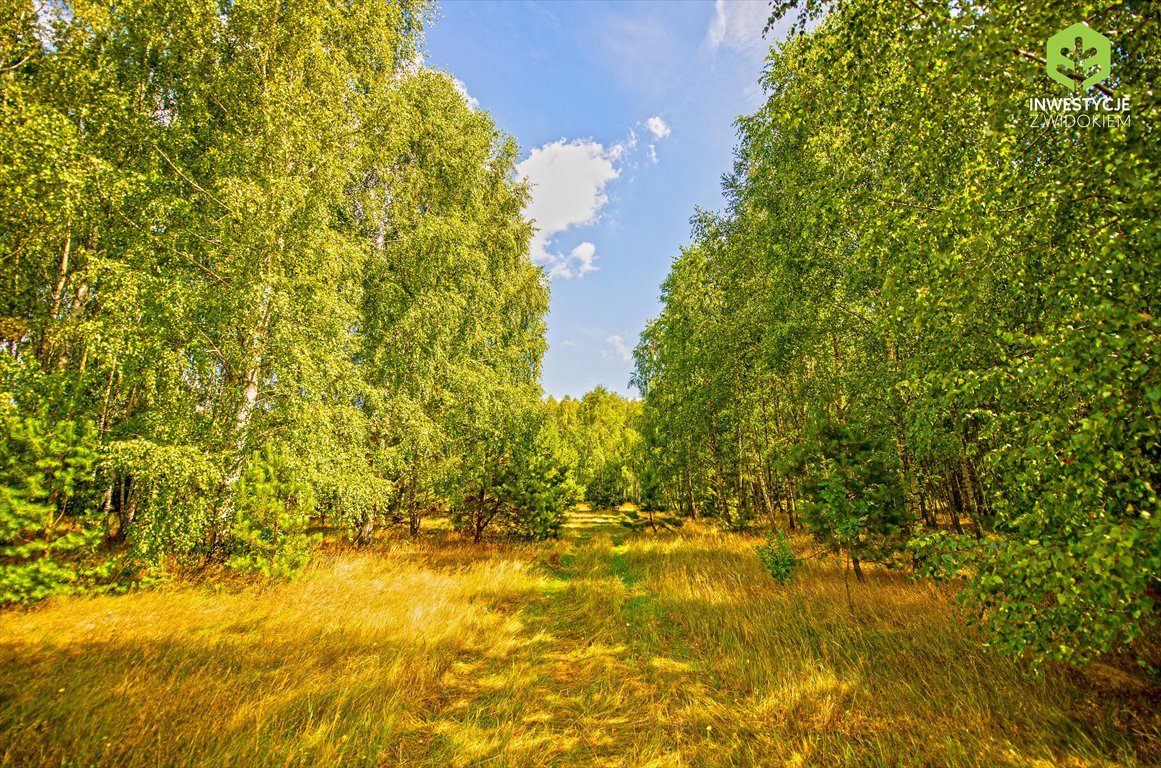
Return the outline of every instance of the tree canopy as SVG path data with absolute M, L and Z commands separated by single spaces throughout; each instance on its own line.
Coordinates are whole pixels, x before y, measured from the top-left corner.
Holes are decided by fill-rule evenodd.
M 424 511 L 469 505 L 508 493 L 515 457 L 550 439 L 536 437 L 548 281 L 528 257 L 527 190 L 515 175 L 516 144 L 464 98 L 451 77 L 419 65 L 417 46 L 429 9 L 423 2 L 293 3 L 244 0 L 229 3 L 134 0 L 124 3 L 6 3 L 0 17 L 0 401 L 4 463 L 0 467 L 0 546 L 4 601 L 31 599 L 61 589 L 129 580 L 183 558 L 221 557 L 228 563 L 284 574 L 304 562 L 306 518 L 313 514 L 364 542 L 384 520 L 408 519 L 414 532 Z M 559 514 L 555 499 L 534 502 L 535 514 Z
M 693 241 L 675 260 L 663 286 L 663 311 L 644 332 L 636 352 L 636 382 L 645 396 L 642 433 L 657 453 L 667 495 L 689 514 L 714 514 L 733 526 L 755 518 L 806 530 L 853 559 L 921 565 L 944 577 L 966 577 L 962 598 L 1002 646 L 1034 657 L 1081 660 L 1131 640 L 1156 619 L 1161 546 L 1157 500 L 1161 382 L 1158 378 L 1158 118 L 1159 14 L 1154 4 L 1129 0 L 1073 6 L 1055 3 L 812 0 L 775 2 L 772 22 L 797 12 L 796 35 L 772 52 L 761 80 L 767 98 L 754 114 L 739 118 L 735 169 L 724 179 L 728 210 L 694 215 Z M 1111 39 L 1111 76 L 1078 95 L 1129 100 L 1130 112 L 1100 125 L 1047 124 L 1030 99 L 1071 95 L 1045 73 L 1044 41 L 1080 21 Z

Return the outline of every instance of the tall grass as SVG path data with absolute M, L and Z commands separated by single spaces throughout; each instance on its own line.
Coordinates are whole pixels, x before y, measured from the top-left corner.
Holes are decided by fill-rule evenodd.
M 464 546 L 430 536 L 424 544 L 388 543 L 369 553 L 337 551 L 321 558 L 295 583 L 237 589 L 187 586 L 115 597 L 63 600 L 30 612 L 0 614 L 0 765 L 235 766 L 454 766 L 1057 765 L 1086 766 L 1147 764 L 1161 755 L 1147 690 L 1102 693 L 1082 674 L 1050 669 L 1036 679 L 1018 664 L 985 650 L 957 618 L 944 594 L 889 573 L 871 571 L 866 585 L 846 582 L 841 561 L 808 559 L 790 585 L 778 587 L 762 569 L 754 551 L 758 538 L 721 534 L 695 526 L 658 534 L 629 531 L 604 515 L 576 519 L 565 539 L 543 546 Z

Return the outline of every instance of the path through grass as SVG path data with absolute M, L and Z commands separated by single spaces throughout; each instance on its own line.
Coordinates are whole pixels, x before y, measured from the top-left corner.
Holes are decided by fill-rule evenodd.
M 620 514 L 575 514 L 562 540 L 542 546 L 469 546 L 433 538 L 421 544 L 395 542 L 374 553 L 334 552 L 294 583 L 232 591 L 190 586 L 123 596 L 61 601 L 27 613 L 0 613 L 0 765 L 249 766 L 407 766 L 1136 765 L 1158 758 L 1157 734 L 1145 687 L 1102 690 L 1077 673 L 1054 670 L 1034 681 L 1012 662 L 988 652 L 956 621 L 944 595 L 890 573 L 872 572 L 867 586 L 852 585 L 855 607 L 848 607 L 840 562 L 811 559 L 788 587 L 774 585 L 753 554 L 757 538 L 725 535 L 695 525 L 657 534 L 629 529 Z

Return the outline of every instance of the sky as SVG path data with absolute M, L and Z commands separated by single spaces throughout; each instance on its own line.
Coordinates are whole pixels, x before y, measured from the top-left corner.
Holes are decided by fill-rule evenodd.
M 732 165 L 736 117 L 755 111 L 763 95 L 757 81 L 771 40 L 761 37 L 769 11 L 767 0 L 643 0 L 639 2 L 538 2 L 534 0 L 443 0 L 425 36 L 425 64 L 454 76 L 472 103 L 490 114 L 499 129 L 513 136 L 521 147 L 519 173 L 532 183 L 532 198 L 526 213 L 539 229 L 531 244 L 531 255 L 550 275 L 551 296 L 542 384 L 547 395 L 579 397 L 599 384 L 631 397 L 632 350 L 647 321 L 660 313 L 659 287 L 680 247 L 688 242 L 694 207 L 719 211 L 724 205 L 719 182 Z

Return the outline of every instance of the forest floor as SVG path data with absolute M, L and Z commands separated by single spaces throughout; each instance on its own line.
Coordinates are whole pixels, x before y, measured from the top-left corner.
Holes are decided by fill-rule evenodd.
M 848 583 L 841 559 L 821 557 L 805 560 L 790 586 L 774 584 L 754 554 L 757 537 L 723 534 L 697 524 L 656 532 L 636 529 L 624 514 L 574 513 L 561 540 L 542 545 L 466 545 L 437 530 L 415 543 L 390 538 L 369 552 L 329 548 L 294 582 L 268 585 L 178 584 L 127 595 L 59 600 L 32 610 L 0 613 L 0 766 L 663 766 L 892 765 L 1072 766 L 1145 765 L 1161 762 L 1157 692 L 1141 678 L 1102 665 L 1083 672 L 1051 668 L 1035 679 L 1025 667 L 983 648 L 942 591 L 869 567 L 867 584 Z

